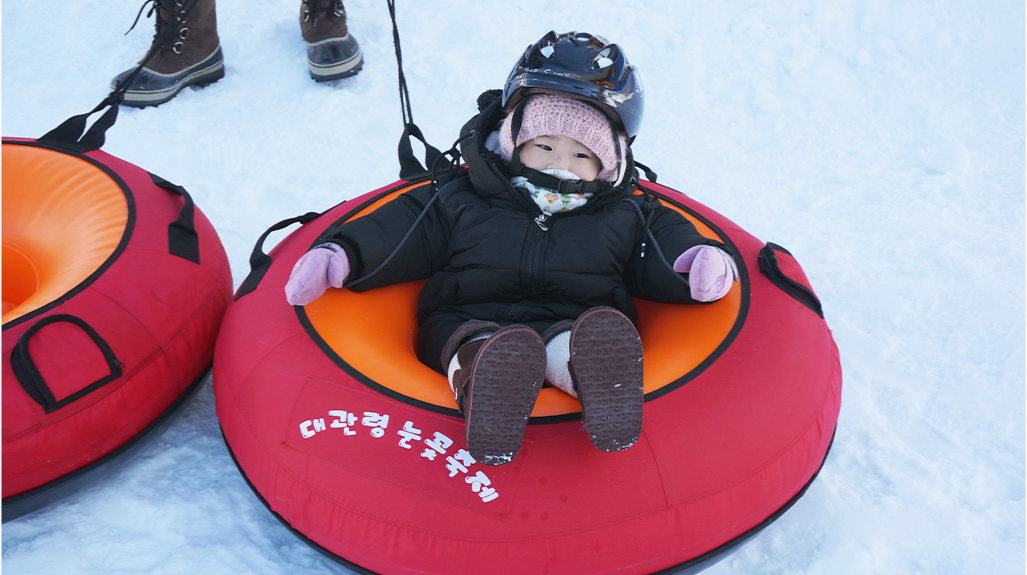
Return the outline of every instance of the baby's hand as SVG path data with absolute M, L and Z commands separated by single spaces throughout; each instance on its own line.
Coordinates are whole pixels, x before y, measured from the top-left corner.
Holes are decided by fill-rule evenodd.
M 690 292 L 692 299 L 702 302 L 710 302 L 718 300 L 730 291 L 733 281 L 737 281 L 738 277 L 737 267 L 733 259 L 725 252 L 717 247 L 703 245 L 689 248 L 675 260 L 673 267 L 676 272 L 683 273 L 689 273 L 689 280 Z M 731 280 L 727 279 L 730 272 Z
M 350 266 L 345 252 L 338 245 L 327 243 L 315 247 L 299 258 L 292 271 L 285 290 L 287 300 L 290 305 L 305 305 L 320 297 L 328 287 L 341 288 L 350 271 Z

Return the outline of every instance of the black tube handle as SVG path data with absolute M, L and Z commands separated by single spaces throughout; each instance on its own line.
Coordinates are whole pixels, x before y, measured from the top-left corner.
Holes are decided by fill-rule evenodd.
M 761 250 L 758 257 L 760 271 L 775 285 L 823 318 L 824 314 L 820 301 L 811 288 L 788 276 L 782 267 L 778 254 L 779 252 L 793 258 L 792 254 L 786 249 L 779 245 L 769 242 Z
M 260 236 L 255 245 L 250 257 L 251 270 L 238 289 L 234 299 L 237 300 L 255 289 L 269 269 L 272 263 L 272 259 L 263 249 L 264 242 L 271 233 L 297 223 L 303 225 L 319 217 L 321 213 L 309 212 L 302 215 L 283 220 L 273 225 Z
M 172 193 L 182 196 L 184 200 L 184 204 L 176 220 L 168 225 L 168 237 L 169 253 L 199 264 L 200 258 L 199 237 L 194 224 L 195 208 L 193 199 L 184 187 L 172 183 L 154 174 L 150 173 L 151 180 L 158 186 Z
M 11 359 L 11 367 L 17 379 L 27 394 L 42 407 L 48 414 L 80 399 L 123 375 L 123 364 L 117 359 L 109 345 L 89 324 L 80 318 L 66 314 L 55 314 L 41 319 L 23 333 L 12 350 Z M 41 374 L 31 354 L 29 347 L 31 339 L 44 328 L 59 322 L 69 323 L 78 327 L 86 334 L 101 353 L 109 369 L 109 374 L 84 386 L 76 392 L 62 399 L 57 399 Z

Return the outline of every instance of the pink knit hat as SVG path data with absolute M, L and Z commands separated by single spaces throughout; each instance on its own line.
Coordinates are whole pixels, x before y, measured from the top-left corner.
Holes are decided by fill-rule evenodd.
M 524 106 L 520 128 L 515 144 L 512 134 L 512 112 L 505 117 L 500 128 L 499 140 L 501 157 L 509 163 L 516 147 L 539 136 L 561 135 L 575 139 L 594 153 L 603 165 L 597 179 L 613 182 L 618 176 L 620 155 L 614 140 L 614 130 L 608 118 L 596 108 L 573 98 L 552 94 L 541 94 L 530 97 Z M 620 144 L 620 150 L 625 150 L 627 145 L 626 135 L 617 134 Z

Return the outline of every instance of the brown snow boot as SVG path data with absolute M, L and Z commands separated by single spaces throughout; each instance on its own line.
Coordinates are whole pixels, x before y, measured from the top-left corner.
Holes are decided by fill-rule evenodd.
M 517 454 L 523 441 L 525 429 L 545 376 L 545 348 L 539 335 L 532 329 L 518 324 L 500 329 L 486 339 L 473 340 L 460 346 L 451 364 L 449 377 L 457 402 L 466 420 L 465 433 L 469 452 L 475 460 L 486 465 L 501 465 L 511 462 Z
M 597 449 L 609 452 L 621 451 L 633 445 L 640 436 L 641 430 L 644 396 L 643 385 L 643 354 L 640 338 L 633 324 L 623 313 L 608 307 L 597 307 L 587 311 L 576 320 L 570 336 L 570 371 L 582 405 L 584 423 L 590 440 Z
M 300 11 L 300 24 L 302 35 L 306 43 L 308 64 L 311 78 L 318 82 L 324 82 L 354 75 L 362 68 L 363 58 L 357 41 L 348 31 L 345 9 L 341 0 L 303 0 Z
M 146 16 L 155 15 L 154 45 L 160 43 L 158 50 L 131 83 L 124 95 L 123 104 L 136 107 L 156 106 L 171 99 L 187 86 L 201 86 L 213 83 L 224 76 L 224 62 L 216 27 L 215 0 L 152 0 L 153 4 Z M 111 89 L 116 89 L 136 68 L 121 73 L 112 80 Z M 171 34 L 162 41 L 165 33 Z

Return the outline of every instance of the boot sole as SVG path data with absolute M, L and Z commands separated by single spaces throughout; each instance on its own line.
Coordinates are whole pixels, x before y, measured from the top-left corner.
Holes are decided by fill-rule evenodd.
M 314 43 L 307 42 L 307 61 L 311 78 L 317 82 L 327 82 L 356 75 L 363 67 L 363 56 L 356 39 L 347 34 L 344 38 L 331 38 Z M 327 53 L 317 53 L 320 48 L 328 48 Z M 316 52 L 319 56 L 311 60 L 311 51 Z
M 500 330 L 487 341 L 477 355 L 472 370 L 468 408 L 466 418 L 466 439 L 469 451 L 475 460 L 486 465 L 502 465 L 510 462 L 519 452 L 528 420 L 545 376 L 545 349 L 539 335 L 529 328 L 522 326 L 511 326 Z
M 225 70 L 223 58 L 219 58 L 212 65 L 198 69 L 184 76 L 182 80 L 162 90 L 147 91 L 129 90 L 125 92 L 122 104 L 133 107 L 146 107 L 157 106 L 171 100 L 183 89 L 190 86 L 198 88 L 214 83 L 225 76 Z M 153 71 L 147 72 L 156 76 L 167 76 Z M 220 55 L 220 48 L 213 54 Z
M 644 396 L 643 385 L 643 350 L 637 331 L 629 319 L 621 313 L 611 308 L 595 308 L 584 313 L 576 322 L 570 334 L 571 369 L 582 405 L 584 423 L 592 444 L 601 451 L 614 452 L 626 449 L 636 442 L 641 432 Z
M 362 68 L 363 62 L 362 55 L 358 54 L 355 58 L 348 61 L 329 66 L 318 66 L 308 60 L 308 65 L 310 69 L 310 77 L 317 82 L 326 82 L 353 76 L 357 74 Z

